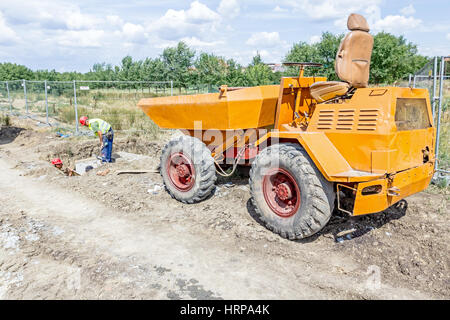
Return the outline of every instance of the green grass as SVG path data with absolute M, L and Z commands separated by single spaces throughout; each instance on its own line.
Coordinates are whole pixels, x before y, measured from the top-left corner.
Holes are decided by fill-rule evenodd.
M 78 106 L 78 117 L 85 115 L 92 119 L 93 118 L 100 118 L 110 123 L 114 130 L 128 130 L 135 135 L 145 134 L 150 135 L 155 138 L 158 136 L 160 130 L 158 126 L 139 109 L 136 107 L 132 108 L 122 107 L 111 107 L 107 106 L 103 107 L 92 108 L 84 106 Z M 75 124 L 75 112 L 73 107 L 68 106 L 65 106 L 57 108 L 56 118 L 62 122 L 71 124 Z
M 0 126 L 9 126 L 11 125 L 11 121 L 9 116 L 7 115 L 2 115 L 4 114 L 0 115 Z

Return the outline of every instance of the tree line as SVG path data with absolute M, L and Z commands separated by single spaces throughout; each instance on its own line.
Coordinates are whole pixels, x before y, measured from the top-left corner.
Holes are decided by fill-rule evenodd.
M 79 80 L 96 80 L 109 81 L 113 80 L 128 81 L 173 81 L 175 86 L 184 87 L 200 84 L 239 86 L 250 86 L 279 83 L 281 76 L 297 75 L 297 70 L 292 66 L 281 71 L 273 72 L 271 68 L 263 62 L 259 54 L 253 57 L 252 61 L 248 66 L 243 66 L 234 60 L 208 53 L 202 52 L 198 53 L 184 42 L 180 42 L 175 46 L 164 49 L 161 55 L 155 58 L 148 58 L 141 60 L 133 60 L 131 56 L 124 57 L 119 65 L 115 66 L 105 63 L 95 63 L 90 71 L 85 73 L 75 72 L 58 72 L 54 70 L 39 70 L 33 71 L 25 66 L 6 62 L 0 64 L 0 81 L 17 80 L 21 79 L 32 80 L 66 81 Z M 390 84 L 405 78 L 425 65 L 429 58 L 418 54 L 417 46 L 409 42 L 402 36 L 396 36 L 383 32 L 374 35 L 374 45 L 370 73 L 370 84 Z M 312 44 L 302 41 L 294 44 L 284 57 L 283 62 L 315 62 L 323 64 L 322 68 L 311 68 L 307 70 L 307 75 L 320 75 L 325 76 L 330 80 L 338 80 L 334 70 L 334 63 L 339 44 L 344 36 L 343 34 L 336 35 L 329 32 L 324 32 L 319 42 Z

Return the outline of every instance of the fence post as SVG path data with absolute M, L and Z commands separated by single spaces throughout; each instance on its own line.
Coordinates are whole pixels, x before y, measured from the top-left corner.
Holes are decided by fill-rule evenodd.
M 48 104 L 47 87 L 47 80 L 44 81 L 45 91 L 45 98 L 46 114 L 46 122 L 49 126 L 48 113 Z
M 12 104 L 10 94 L 8 81 L 6 81 L 6 86 L 8 98 L 8 101 L 10 105 L 10 114 L 12 114 Z
M 437 64 L 438 58 L 436 55 L 434 58 L 433 77 L 433 92 L 432 99 L 433 99 L 432 103 L 432 107 L 433 125 L 435 122 L 436 104 L 436 100 L 438 99 L 436 95 L 437 77 Z
M 441 59 L 440 72 L 439 76 L 440 80 L 439 87 L 439 100 L 437 120 L 436 145 L 435 149 L 436 155 L 436 161 L 435 170 L 438 170 L 439 152 L 439 145 L 440 125 L 442 106 L 443 86 L 444 79 L 445 59 L 442 55 Z
M 412 76 L 413 75 L 409 74 L 409 80 L 408 87 L 411 87 L 411 84 Z
M 74 101 L 75 115 L 76 128 L 76 132 L 77 134 L 79 129 L 78 120 L 78 116 L 77 103 L 76 86 L 76 80 L 73 80 L 74 97 Z
M 414 75 L 413 84 L 413 88 L 417 87 L 416 86 L 416 75 Z
M 26 80 L 23 79 L 22 82 L 24 88 L 24 92 L 25 104 L 26 110 L 27 116 L 29 112 L 28 111 L 27 93 L 26 86 Z
M 170 93 L 171 91 L 171 96 L 173 96 L 173 80 L 171 80 L 170 83 L 171 88 Z

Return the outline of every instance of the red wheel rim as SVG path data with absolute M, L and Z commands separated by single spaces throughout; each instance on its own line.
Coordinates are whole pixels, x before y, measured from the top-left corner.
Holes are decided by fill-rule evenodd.
M 194 186 L 195 180 L 195 169 L 193 164 L 189 157 L 185 155 L 181 152 L 177 152 L 172 154 L 168 160 L 166 169 L 170 180 L 174 187 L 179 190 L 184 192 L 190 190 Z
M 299 187 L 293 176 L 287 171 L 280 168 L 272 169 L 267 175 L 264 176 L 263 183 L 263 192 L 266 202 L 273 212 L 279 216 L 285 218 L 290 217 L 296 213 L 301 203 L 301 195 Z

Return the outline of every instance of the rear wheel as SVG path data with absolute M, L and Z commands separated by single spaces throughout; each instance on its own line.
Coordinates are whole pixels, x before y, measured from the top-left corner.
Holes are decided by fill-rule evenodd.
M 250 189 L 254 206 L 258 217 L 269 229 L 285 238 L 294 239 L 300 239 L 311 236 L 322 229 L 330 219 L 334 206 L 335 195 L 332 183 L 328 182 L 317 169 L 305 151 L 299 145 L 291 143 L 284 143 L 271 146 L 263 150 L 256 158 L 252 165 L 250 173 Z
M 161 157 L 160 172 L 167 190 L 172 197 L 184 203 L 193 203 L 201 201 L 210 195 L 214 188 L 216 177 L 214 161 L 209 150 L 203 142 L 196 138 L 189 136 L 182 136 L 171 141 L 164 147 Z

